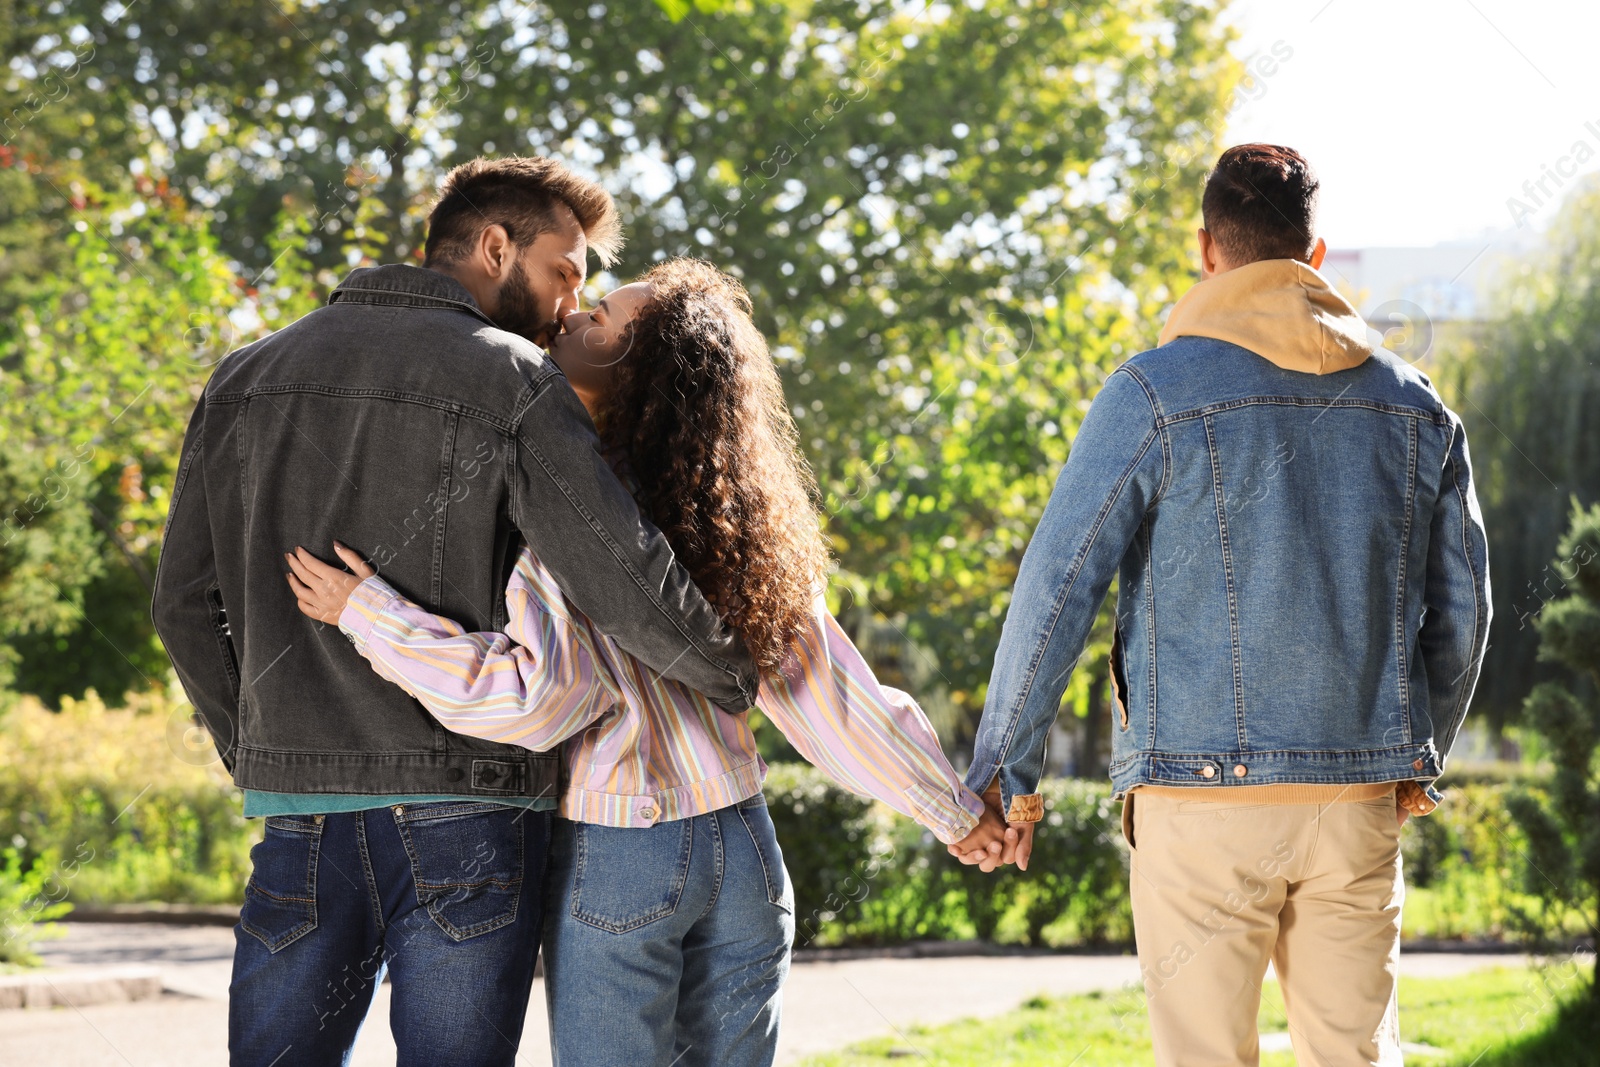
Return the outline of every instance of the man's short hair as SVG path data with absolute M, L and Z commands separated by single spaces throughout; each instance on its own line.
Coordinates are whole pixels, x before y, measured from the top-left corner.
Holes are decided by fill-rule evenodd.
M 1315 243 L 1315 222 L 1320 183 L 1308 162 L 1292 148 L 1261 143 L 1232 146 L 1220 156 L 1206 183 L 1202 206 L 1204 225 L 1226 259 L 1236 265 L 1271 259 L 1296 259 L 1308 262 Z
M 458 263 L 469 256 L 485 225 L 498 224 L 506 229 L 512 242 L 520 249 L 532 244 L 539 235 L 559 229 L 561 204 L 572 211 L 603 267 L 615 262 L 623 241 L 620 223 L 612 197 L 599 184 L 580 177 L 555 160 L 544 157 L 507 156 L 493 159 L 478 158 L 454 168 L 445 178 L 429 216 L 424 265 Z

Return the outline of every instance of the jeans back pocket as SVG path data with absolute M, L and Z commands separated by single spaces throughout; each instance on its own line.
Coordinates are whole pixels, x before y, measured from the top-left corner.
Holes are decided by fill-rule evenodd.
M 403 805 L 394 810 L 396 825 L 409 858 L 419 903 L 427 908 L 434 921 L 447 936 L 458 942 L 508 925 L 516 920 L 524 875 L 524 832 L 526 820 L 541 817 L 520 808 L 472 801 Z
M 759 794 L 736 805 L 736 810 L 749 835 L 758 857 L 766 883 L 769 902 L 784 911 L 792 913 L 794 909 L 793 892 L 782 857 L 781 849 L 763 794 Z
M 674 914 L 686 884 L 692 853 L 694 819 L 681 819 L 646 828 L 616 828 L 577 822 L 573 828 L 574 878 L 570 911 L 572 918 L 613 934 L 634 930 Z
M 251 849 L 252 867 L 240 916 L 240 927 L 260 940 L 273 954 L 317 928 L 316 879 L 324 817 L 317 815 L 267 816 L 263 839 Z

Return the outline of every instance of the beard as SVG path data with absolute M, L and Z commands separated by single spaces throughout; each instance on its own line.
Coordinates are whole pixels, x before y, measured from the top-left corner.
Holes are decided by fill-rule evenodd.
M 519 257 L 515 262 L 499 294 L 499 307 L 494 318 L 500 328 L 520 335 L 545 348 L 559 330 L 559 322 L 540 310 L 522 263 Z

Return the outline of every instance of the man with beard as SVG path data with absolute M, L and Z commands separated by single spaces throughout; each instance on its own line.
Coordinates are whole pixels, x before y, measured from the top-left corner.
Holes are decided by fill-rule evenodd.
M 378 677 L 333 627 L 309 621 L 282 592 L 285 551 L 330 542 L 336 529 L 406 596 L 466 625 L 463 642 L 506 627 L 504 591 L 522 537 L 546 561 L 568 598 L 647 665 L 702 692 L 730 713 L 749 709 L 758 685 L 752 661 L 603 460 L 593 425 L 563 376 L 542 350 L 577 303 L 591 249 L 609 266 L 622 242 L 615 207 L 606 191 L 546 158 L 473 160 L 449 174 L 430 217 L 425 266 L 387 265 L 353 270 L 321 309 L 227 357 L 206 387 L 186 432 L 156 583 L 153 618 L 187 692 L 244 797 L 244 814 L 266 819 L 238 925 L 230 1007 L 230 1057 L 235 1065 L 343 1063 L 386 969 L 393 983 L 392 1026 L 401 1064 L 512 1064 L 527 1007 L 542 918 L 541 887 L 559 757 L 446 732 L 404 691 Z M 314 487 L 298 484 L 294 471 L 331 471 Z

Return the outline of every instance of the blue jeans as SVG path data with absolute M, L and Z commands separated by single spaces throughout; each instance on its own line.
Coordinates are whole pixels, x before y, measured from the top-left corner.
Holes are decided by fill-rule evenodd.
M 229 1045 L 233 1067 L 313 1067 L 345 1063 L 386 969 L 392 982 L 391 1024 L 401 1067 L 513 1065 L 527 1009 L 542 921 L 542 885 L 551 815 L 470 800 L 397 806 L 345 813 L 268 817 L 263 841 L 252 849 L 252 870 L 238 927 L 229 1008 Z
M 773 1063 L 777 1042 L 781 987 L 788 972 L 794 928 L 793 894 L 764 799 L 760 795 L 712 813 L 640 829 L 621 829 L 556 820 L 551 851 L 550 910 L 545 936 L 546 987 L 556 1065 L 560 1067 L 697 1067 L 764 1067 Z

